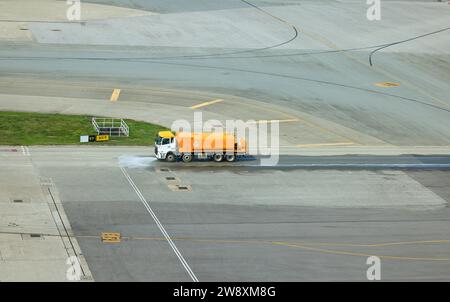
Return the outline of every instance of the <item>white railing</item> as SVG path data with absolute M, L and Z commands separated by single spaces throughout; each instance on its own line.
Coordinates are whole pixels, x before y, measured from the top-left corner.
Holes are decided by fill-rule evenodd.
M 129 128 L 128 126 L 122 118 L 121 121 L 121 129 L 123 129 L 124 135 L 128 137 L 129 135 Z
M 98 135 L 104 135 L 106 134 L 112 136 L 129 136 L 129 128 L 125 121 L 123 119 L 105 118 L 101 118 L 93 117 L 92 120 L 92 124 L 94 128 Z

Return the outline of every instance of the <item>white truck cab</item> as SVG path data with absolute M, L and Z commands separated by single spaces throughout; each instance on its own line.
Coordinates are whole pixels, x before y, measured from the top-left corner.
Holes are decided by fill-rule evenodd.
M 157 159 L 161 159 L 164 160 L 169 154 L 169 157 L 173 156 L 173 160 L 170 161 L 176 160 L 175 159 L 177 155 L 177 148 L 176 141 L 175 137 L 173 133 L 169 131 L 160 131 L 157 136 L 155 140 L 155 154 Z

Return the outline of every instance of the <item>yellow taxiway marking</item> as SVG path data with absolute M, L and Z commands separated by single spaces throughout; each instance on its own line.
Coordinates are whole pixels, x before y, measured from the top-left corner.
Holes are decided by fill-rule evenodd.
M 196 109 L 204 107 L 210 105 L 221 102 L 223 102 L 223 99 L 217 99 L 215 100 L 214 100 L 198 104 L 190 107 L 190 109 Z
M 201 243 L 248 244 L 260 244 L 281 246 L 313 251 L 328 254 L 352 256 L 364 257 L 377 256 L 383 259 L 400 260 L 425 261 L 450 261 L 450 258 L 436 257 L 420 257 L 402 256 L 377 254 L 331 249 L 318 247 L 318 245 L 331 246 L 343 246 L 366 247 L 380 247 L 392 245 L 418 244 L 441 243 L 450 243 L 450 240 L 435 240 L 421 241 L 397 242 L 374 244 L 354 244 L 328 243 L 305 243 L 285 242 L 258 240 L 223 240 L 207 239 L 185 238 L 173 238 L 173 240 L 184 240 Z M 129 239 L 140 240 L 162 240 L 162 238 L 148 237 L 135 237 Z
M 372 68 L 392 79 L 398 81 L 400 80 L 405 86 L 431 98 L 437 103 L 444 106 L 446 108 L 450 108 L 449 104 L 445 101 L 432 95 L 426 91 L 414 84 L 404 80 L 404 79 L 397 76 L 378 66 L 370 66 L 368 62 L 363 61 L 350 53 L 343 51 L 341 54 L 367 67 Z M 342 50 L 330 41 L 319 35 L 314 33 L 309 33 L 302 30 L 302 33 L 319 42 L 328 46 L 329 47 L 339 51 Z
M 253 121 L 255 122 L 250 121 L 247 123 L 252 124 L 267 124 L 277 122 L 281 123 L 292 122 L 297 122 L 301 120 L 299 119 L 286 119 L 282 120 L 263 120 Z
M 401 245 L 410 245 L 433 244 L 450 244 L 450 240 L 434 240 L 412 241 L 394 242 L 371 244 L 367 244 L 331 243 L 324 242 L 320 243 L 302 243 L 278 241 L 256 240 L 238 240 L 216 239 L 205 239 L 185 237 L 172 238 L 178 241 L 189 241 L 199 243 L 222 244 L 257 244 L 279 246 L 307 250 L 321 253 L 338 255 L 364 257 L 377 256 L 383 259 L 398 260 L 423 261 L 442 261 L 449 262 L 450 258 L 440 257 L 390 255 L 366 252 L 359 252 L 346 250 L 325 248 L 323 247 L 373 247 L 371 248 Z M 123 237 L 122 240 L 139 240 L 160 241 L 164 241 L 166 238 L 158 237 Z M 77 236 L 74 238 L 98 238 L 98 236 L 88 236 Z
M 311 147 L 315 147 L 332 146 L 347 146 L 356 145 L 355 143 L 351 142 L 343 142 L 339 143 L 325 143 L 307 144 L 298 144 L 297 147 L 306 147 L 304 148 Z
M 121 241 L 121 234 L 119 233 L 112 233 L 102 232 L 101 235 L 101 239 L 103 243 L 120 243 Z
M 118 100 L 121 92 L 121 89 L 114 89 L 111 96 L 110 101 L 115 102 Z
M 393 87 L 400 86 L 400 83 L 392 82 L 377 82 L 379 83 L 374 83 L 375 86 L 382 87 Z

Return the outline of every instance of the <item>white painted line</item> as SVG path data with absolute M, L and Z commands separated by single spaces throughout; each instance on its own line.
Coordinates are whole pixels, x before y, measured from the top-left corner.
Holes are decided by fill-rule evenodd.
M 185 269 L 191 278 L 195 282 L 199 282 L 199 281 L 190 267 L 174 243 L 167 232 L 146 200 L 129 175 L 125 168 L 121 167 L 122 172 L 129 183 L 136 193 L 146 209 L 152 217 L 161 232 L 171 247 Z
M 29 148 L 25 146 L 21 146 L 22 152 L 24 156 L 30 156 L 30 153 Z

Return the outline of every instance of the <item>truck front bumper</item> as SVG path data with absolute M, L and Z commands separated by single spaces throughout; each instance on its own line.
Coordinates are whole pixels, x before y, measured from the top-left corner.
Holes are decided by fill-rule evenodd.
M 165 154 L 163 154 L 158 151 L 158 148 L 159 147 L 155 146 L 154 152 L 157 159 L 165 159 Z

